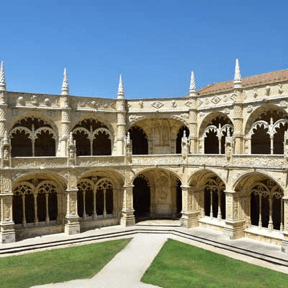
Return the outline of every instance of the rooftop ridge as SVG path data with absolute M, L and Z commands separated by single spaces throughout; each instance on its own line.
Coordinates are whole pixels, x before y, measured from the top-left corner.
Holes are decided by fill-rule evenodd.
M 272 71 L 260 74 L 249 76 L 242 78 L 242 85 L 243 87 L 247 87 L 252 86 L 256 84 L 259 85 L 263 85 L 267 83 L 272 83 L 282 81 L 286 79 L 288 79 L 288 69 L 282 69 L 280 70 Z M 231 90 L 233 89 L 233 80 L 229 80 L 225 81 L 219 82 L 209 84 L 201 88 L 197 91 L 200 95 L 203 94 L 207 94 L 224 91 Z M 261 78 L 261 81 L 255 81 L 259 78 Z M 267 78 L 269 79 L 265 79 L 265 77 Z

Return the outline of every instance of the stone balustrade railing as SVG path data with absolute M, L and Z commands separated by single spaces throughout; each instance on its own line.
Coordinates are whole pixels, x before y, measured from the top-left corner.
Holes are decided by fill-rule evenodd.
M 154 155 L 134 155 L 132 158 L 132 166 L 164 166 L 168 165 L 179 166 L 184 164 L 190 166 L 211 166 L 222 167 L 226 166 L 235 167 L 248 167 L 255 168 L 259 167 L 268 168 L 286 169 L 288 167 L 288 163 L 282 155 L 272 155 L 268 154 L 262 155 L 249 155 L 243 154 L 239 155 L 235 155 L 227 162 L 225 155 L 213 154 L 206 155 L 192 154 L 189 155 L 187 161 L 183 161 L 182 156 L 178 154 L 163 155 L 165 154 L 158 155 L 152 154 Z M 23 168 L 29 168 L 38 167 L 42 168 L 61 167 L 67 167 L 67 157 L 16 157 L 12 159 L 12 167 Z M 76 166 L 86 167 L 93 166 L 121 166 L 126 165 L 125 156 L 82 156 L 77 157 Z

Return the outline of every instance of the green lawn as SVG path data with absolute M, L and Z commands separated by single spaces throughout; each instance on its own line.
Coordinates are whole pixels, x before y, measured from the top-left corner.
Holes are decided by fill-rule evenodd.
M 98 272 L 120 251 L 128 244 L 131 239 L 122 239 L 120 240 L 110 241 L 99 243 L 52 250 L 2 258 L 0 258 L 0 287 L 3 288 L 23 288 L 38 285 L 61 282 L 76 279 L 90 278 Z
M 285 274 L 237 260 L 193 246 L 169 239 L 165 244 L 149 268 L 141 279 L 142 282 L 157 285 L 164 288 L 205 287 L 225 287 L 229 288 L 236 287 L 266 287 L 288 287 L 288 274 Z

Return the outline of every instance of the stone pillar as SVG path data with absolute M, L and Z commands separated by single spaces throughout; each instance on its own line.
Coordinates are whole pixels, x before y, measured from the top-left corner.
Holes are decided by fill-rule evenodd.
M 67 146 L 67 142 L 69 138 L 70 126 L 70 108 L 63 108 L 61 112 L 61 124 L 62 136 L 60 139 L 60 156 L 64 157 L 67 156 L 68 147 Z
M 180 222 L 181 222 L 181 226 L 188 228 L 190 228 L 198 226 L 198 219 L 199 211 L 196 211 L 192 208 L 196 206 L 194 202 L 196 201 L 195 196 L 195 191 L 188 185 L 181 185 L 182 191 L 182 212 L 181 210 L 182 216 Z
M 225 221 L 224 234 L 228 236 L 231 239 L 235 239 L 240 238 L 244 236 L 245 223 L 244 219 L 239 220 L 239 198 L 235 191 L 233 190 L 230 191 L 228 190 L 225 191 L 226 203 L 226 217 Z
M 193 109 L 190 109 L 189 112 L 189 134 L 190 152 L 191 154 L 195 154 L 198 152 L 197 145 L 197 115 L 196 98 L 192 98 L 189 100 L 193 103 L 192 104 Z
M 122 215 L 120 223 L 123 227 L 131 226 L 135 225 L 135 219 L 133 205 L 133 189 L 134 185 L 130 185 L 132 184 L 128 185 L 124 185 L 123 187 L 124 189 L 123 198 Z
M 1 243 L 10 243 L 15 242 L 15 233 L 13 217 L 12 202 L 13 198 L 12 187 L 12 183 L 11 174 L 9 173 L 3 173 L 1 176 L 2 187 L 0 195 L 1 215 L 1 222 L 0 227 L 1 225 L 1 231 L 0 235 Z
M 118 99 L 117 102 L 117 155 L 124 155 L 124 144 L 126 133 L 126 119 L 125 100 L 123 99 Z
M 65 230 L 65 234 L 70 235 L 72 235 L 80 233 L 80 226 L 78 213 L 77 194 L 78 189 L 77 186 L 77 177 L 75 173 L 75 171 L 69 171 L 68 183 L 68 187 L 66 191 L 67 205 L 66 209 L 66 213 L 65 220 L 66 218 Z
M 282 231 L 283 235 L 282 245 L 281 247 L 281 251 L 284 252 L 288 253 L 288 196 L 285 196 L 281 199 L 283 199 L 284 216 L 283 218 L 284 226 L 284 230 Z
M 244 147 L 243 142 L 243 112 L 242 95 L 242 91 L 237 89 L 234 93 L 235 97 L 235 101 L 233 111 L 234 131 L 233 136 L 235 139 L 235 154 L 243 154 Z

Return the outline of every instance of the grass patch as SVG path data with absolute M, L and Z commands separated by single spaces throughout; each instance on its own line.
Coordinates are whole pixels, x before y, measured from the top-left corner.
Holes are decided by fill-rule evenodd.
M 59 249 L 52 250 L 2 258 L 0 258 L 0 288 L 12 288 L 19 287 L 24 288 L 36 285 L 41 285 L 51 283 L 55 283 L 78 279 L 91 278 L 96 274 L 120 251 L 128 244 L 131 239 L 120 239 L 122 240 L 117 240 Z
M 271 287 L 288 287 L 288 275 L 265 268 L 254 265 L 238 260 L 193 246 L 169 239 L 164 245 L 159 253 L 151 265 L 145 273 L 141 280 L 142 282 L 157 285 L 165 288 L 206 287 L 250 287 L 264 288 Z

